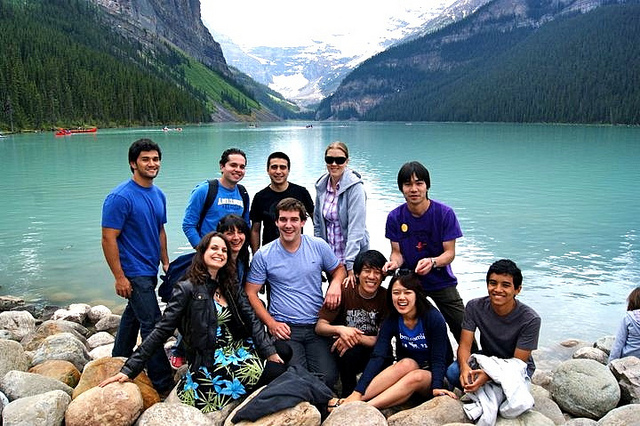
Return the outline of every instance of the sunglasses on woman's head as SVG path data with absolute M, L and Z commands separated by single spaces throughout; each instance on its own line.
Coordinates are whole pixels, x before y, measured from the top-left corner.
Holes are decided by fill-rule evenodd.
M 347 160 L 347 158 L 345 157 L 340 156 L 338 157 L 329 156 L 325 156 L 325 163 L 329 165 L 334 163 L 338 165 L 340 165 L 344 164 Z

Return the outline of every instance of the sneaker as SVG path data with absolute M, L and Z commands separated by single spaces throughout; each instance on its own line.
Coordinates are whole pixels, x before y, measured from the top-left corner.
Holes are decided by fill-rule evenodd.
M 171 356 L 170 358 L 170 362 L 171 366 L 175 369 L 177 369 L 184 365 L 185 363 L 186 362 L 184 357 L 176 356 Z

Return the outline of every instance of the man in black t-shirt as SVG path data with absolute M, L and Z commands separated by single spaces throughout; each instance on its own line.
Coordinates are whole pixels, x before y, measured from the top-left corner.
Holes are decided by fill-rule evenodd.
M 252 224 L 251 233 L 251 247 L 254 254 L 260 247 L 278 238 L 278 229 L 275 224 L 275 206 L 284 198 L 292 197 L 302 202 L 310 217 L 313 217 L 314 204 L 307 189 L 288 181 L 288 177 L 290 169 L 290 160 L 287 154 L 280 152 L 275 152 L 270 154 L 267 160 L 267 170 L 271 183 L 255 195 L 251 204 L 250 219 Z M 261 229 L 262 231 L 262 242 L 261 239 Z

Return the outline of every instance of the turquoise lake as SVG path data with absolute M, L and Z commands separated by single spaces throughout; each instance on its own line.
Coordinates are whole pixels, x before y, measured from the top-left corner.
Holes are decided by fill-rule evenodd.
M 264 161 L 270 152 L 282 149 L 292 158 L 290 181 L 306 186 L 314 196 L 313 183 L 324 171 L 323 155 L 326 144 L 339 139 L 351 148 L 350 166 L 362 174 L 368 195 L 367 223 L 373 247 L 388 256 L 391 248 L 383 233 L 387 213 L 404 200 L 396 185 L 397 170 L 406 161 L 419 160 L 432 172 L 430 196 L 455 208 L 465 237 L 458 240 L 453 269 L 459 280 L 459 290 L 464 300 L 486 295 L 485 274 L 490 263 L 500 258 L 512 258 L 522 268 L 525 277 L 520 299 L 538 311 L 543 318 L 541 346 L 571 337 L 591 340 L 614 333 L 625 310 L 627 293 L 640 284 L 640 196 L 640 127 L 495 124 L 421 123 L 313 123 L 313 128 L 305 128 L 306 123 L 290 122 L 258 125 L 226 124 L 184 127 L 182 132 L 163 132 L 160 128 L 100 129 L 97 134 L 54 137 L 53 132 L 0 138 L 0 293 L 20 296 L 31 302 L 65 305 L 74 302 L 101 303 L 116 309 L 125 303 L 115 295 L 112 278 L 100 249 L 102 200 L 115 185 L 131 176 L 127 162 L 127 149 L 134 140 L 145 136 L 159 143 L 163 151 L 162 168 L 156 182 L 169 199 L 167 231 L 171 259 L 189 248 L 180 226 L 189 193 L 197 183 L 219 175 L 218 161 L 222 150 L 234 146 L 244 149 L 249 159 L 244 183 L 251 196 L 268 184 Z M 306 232 L 313 232 L 309 221 Z

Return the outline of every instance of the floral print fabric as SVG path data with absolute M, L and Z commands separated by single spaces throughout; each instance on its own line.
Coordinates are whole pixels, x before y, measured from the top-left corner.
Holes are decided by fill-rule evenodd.
M 220 410 L 232 401 L 245 396 L 252 392 L 264 369 L 266 361 L 259 358 L 251 339 L 235 340 L 229 331 L 228 322 L 233 320 L 230 311 L 215 301 L 218 314 L 217 347 L 215 354 L 215 364 L 212 372 L 202 365 L 194 372 L 189 370 L 178 384 L 178 397 L 183 403 L 196 407 L 204 413 Z

